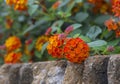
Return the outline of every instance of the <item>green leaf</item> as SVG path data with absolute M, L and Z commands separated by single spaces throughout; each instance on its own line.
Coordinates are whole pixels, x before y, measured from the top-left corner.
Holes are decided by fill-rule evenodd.
M 4 60 L 1 56 L 0 58 L 0 64 L 1 66 L 4 62 Z
M 28 50 L 31 51 L 33 49 L 36 41 L 34 39 L 33 41 L 30 45 L 29 43 Z
M 48 56 L 48 58 L 50 61 L 57 60 L 57 58 L 53 58 L 52 56 Z
M 107 45 L 107 42 L 103 40 L 96 40 L 98 41 L 94 41 L 87 44 L 91 47 L 95 47 Z
M 95 40 L 95 39 L 102 31 L 102 29 L 98 26 L 94 26 L 90 27 L 90 28 L 86 35 L 87 36 L 92 39 Z
M 83 2 L 83 0 L 75 0 L 76 4 L 77 3 Z
M 35 13 L 39 6 L 35 4 L 34 5 L 35 0 L 28 0 L 28 4 L 29 8 L 28 6 L 28 12 L 30 15 L 31 16 Z
M 29 62 L 30 58 L 30 56 L 24 55 L 21 57 L 21 61 L 24 62 Z
M 69 0 L 69 4 L 68 2 L 66 9 L 67 7 L 66 12 L 71 12 L 72 9 L 75 5 L 75 1 L 71 0 L 72 1 Z
M 73 31 L 67 36 L 70 37 L 71 37 L 75 35 L 76 34 L 81 34 L 81 30 L 79 29 L 77 29 Z
M 72 37 L 75 38 L 79 37 L 79 35 L 81 34 L 77 33 L 79 34 L 76 34 Z
M 44 51 L 45 51 L 48 44 L 48 42 L 47 42 L 42 46 L 41 55 L 43 55 Z
M 72 26 L 74 30 L 79 28 L 83 25 L 79 24 L 75 23 L 77 24 L 73 24 L 70 26 Z
M 37 5 L 33 5 L 33 4 L 28 7 L 28 12 L 31 17 L 34 13 L 35 13 L 39 6 Z
M 39 51 L 35 51 L 35 56 L 40 59 L 42 58 L 41 52 Z
M 59 20 L 55 22 L 54 22 L 52 26 L 51 25 L 52 31 L 53 32 L 57 31 L 58 28 L 61 28 L 62 24 L 63 26 L 64 21 L 63 20 Z
M 89 37 L 85 36 L 84 37 L 83 35 L 79 37 L 86 42 L 91 42 L 91 39 Z
M 116 39 L 107 43 L 109 44 L 107 45 L 114 46 L 118 45 L 118 44 L 120 41 L 120 39 Z
M 118 54 L 120 53 L 120 46 L 115 47 L 115 50 L 113 51 L 113 53 Z
M 36 25 L 32 25 L 25 30 L 24 29 L 23 35 L 32 30 L 35 28 L 36 28 L 40 25 L 41 25 L 47 21 L 46 18 L 47 17 L 42 17 L 44 18 L 39 18 L 41 19 L 34 24 Z
M 95 20 L 96 23 L 99 24 L 105 24 L 103 23 L 111 17 L 110 15 L 100 15 L 102 16 L 98 16 Z
M 48 44 L 48 42 L 46 42 L 42 47 L 41 51 L 35 51 L 35 56 L 39 58 L 40 59 L 41 59 L 45 51 Z
M 63 0 L 64 3 L 61 3 L 59 7 L 60 8 L 67 5 L 69 2 L 69 0 Z
M 33 4 L 35 0 L 28 0 L 28 5 L 32 5 Z
M 88 15 L 89 17 L 88 13 L 82 12 L 80 12 L 76 14 L 75 19 L 76 21 L 81 22 L 87 19 Z

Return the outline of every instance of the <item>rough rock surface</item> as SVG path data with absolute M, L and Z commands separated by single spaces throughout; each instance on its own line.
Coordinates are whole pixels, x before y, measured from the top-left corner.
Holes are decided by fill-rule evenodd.
M 50 62 L 44 62 L 40 64 L 38 65 L 40 66 L 36 66 L 39 64 L 36 64 L 32 66 L 33 70 L 34 79 L 32 83 L 33 84 L 62 84 L 63 78 L 64 80 L 64 75 L 67 64 L 67 62 L 65 61 L 58 61 L 54 62 L 56 61 L 52 62 L 48 61 Z
M 0 84 L 8 84 L 9 80 L 9 76 L 7 75 L 9 75 L 9 71 L 11 67 L 11 65 L 10 64 L 6 65 L 8 64 L 4 64 L 4 65 L 0 67 Z
M 76 64 L 68 62 L 68 63 L 65 73 L 64 77 L 63 84 L 81 84 L 82 82 L 82 76 L 84 67 L 84 63 L 80 64 Z
M 92 57 L 88 58 L 85 62 L 84 72 L 83 73 L 83 84 L 108 84 L 107 75 L 107 69 L 108 61 L 109 57 L 103 56 L 105 57 L 100 56 L 102 57 L 98 56 L 95 56 L 97 57 Z
M 64 60 L 58 61 L 52 61 L 33 63 L 15 64 L 14 65 L 10 64 L 5 64 L 0 67 L 0 84 L 120 84 L 120 55 L 114 55 L 112 56 L 96 56 L 90 57 L 85 61 L 81 64 L 70 63 L 70 62 Z
M 120 84 L 120 55 L 114 55 L 116 56 L 111 56 L 108 64 L 108 73 L 107 71 L 108 75 L 108 83 L 111 84 Z

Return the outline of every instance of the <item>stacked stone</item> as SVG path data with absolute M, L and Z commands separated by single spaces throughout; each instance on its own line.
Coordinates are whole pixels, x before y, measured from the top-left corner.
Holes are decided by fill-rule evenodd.
M 64 60 L 58 61 L 53 61 L 43 62 L 33 63 L 17 64 L 11 65 L 13 64 L 5 64 L 0 67 L 0 84 L 120 84 L 120 55 L 116 55 L 112 56 L 96 56 L 90 57 L 85 61 L 83 63 L 79 64 L 72 63 Z

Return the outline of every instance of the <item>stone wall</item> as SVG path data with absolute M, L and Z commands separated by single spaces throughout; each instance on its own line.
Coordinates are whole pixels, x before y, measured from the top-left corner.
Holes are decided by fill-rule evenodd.
M 120 55 L 115 55 L 111 56 L 97 56 L 89 57 L 86 61 L 81 64 L 77 64 L 71 63 L 67 61 L 61 60 L 63 61 L 54 61 L 42 62 L 34 63 L 16 64 L 13 65 L 9 64 L 5 64 L 1 66 L 0 71 L 0 84 L 120 84 Z

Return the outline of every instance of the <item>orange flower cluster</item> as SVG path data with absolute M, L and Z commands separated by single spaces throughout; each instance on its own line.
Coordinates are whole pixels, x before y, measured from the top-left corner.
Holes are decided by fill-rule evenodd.
M 116 30 L 118 28 L 117 23 L 115 23 L 113 19 L 108 19 L 110 20 L 105 21 L 105 25 L 106 25 L 109 31 L 112 30 Z
M 20 61 L 20 59 L 22 55 L 20 52 L 12 52 L 8 53 L 5 57 L 4 62 L 7 63 L 19 63 Z
M 59 39 L 59 35 L 53 35 L 55 36 L 51 36 L 49 39 L 49 43 L 47 47 L 48 53 L 54 57 L 57 58 L 63 58 L 63 51 L 64 39 Z
M 116 35 L 116 37 L 120 37 L 120 28 L 115 31 Z
M 120 21 L 116 22 L 112 19 L 108 19 L 110 20 L 105 21 L 105 24 L 110 32 L 111 30 L 115 31 L 116 35 L 116 37 L 120 37 L 120 22 L 118 22 Z
M 80 63 L 86 59 L 89 55 L 90 48 L 89 47 L 82 39 L 78 38 L 73 38 L 69 39 L 64 47 L 64 53 L 66 58 L 70 61 L 76 63 Z
M 5 25 L 7 29 L 10 29 L 12 27 L 13 23 L 13 19 L 11 18 L 9 17 L 11 16 L 7 16 L 6 18 L 6 22 Z
M 10 52 L 17 49 L 21 47 L 21 42 L 19 38 L 15 36 L 12 36 L 10 37 L 6 40 L 5 45 L 6 47 L 8 52 Z
M 80 63 L 86 59 L 89 55 L 90 48 L 89 47 L 84 41 L 79 38 L 66 38 L 68 37 L 59 39 L 60 35 L 55 35 L 53 36 L 49 39 L 49 43 L 47 47 L 48 53 L 52 55 L 53 57 L 60 58 L 65 58 L 72 62 L 76 63 Z
M 110 12 L 110 7 L 111 9 L 110 4 L 109 5 L 106 1 L 102 0 L 88 0 L 88 2 L 94 5 L 93 10 L 93 11 L 95 14 L 99 12 L 104 14 L 108 12 Z
M 47 42 L 48 40 L 48 36 L 41 36 L 37 39 L 35 48 L 39 51 L 42 49 L 43 44 Z
M 7 63 L 16 63 L 20 62 L 20 59 L 22 55 L 21 52 L 15 52 L 15 50 L 20 48 L 21 46 L 21 42 L 19 38 L 15 36 L 12 36 L 8 38 L 5 43 L 5 46 L 7 50 L 7 54 L 4 59 L 4 62 Z
M 27 6 L 28 0 L 6 0 L 6 3 L 11 6 L 12 5 L 14 5 L 14 9 L 16 10 L 23 11 L 27 10 Z
M 120 0 L 115 0 L 113 3 L 112 10 L 115 15 L 115 16 L 120 17 Z

